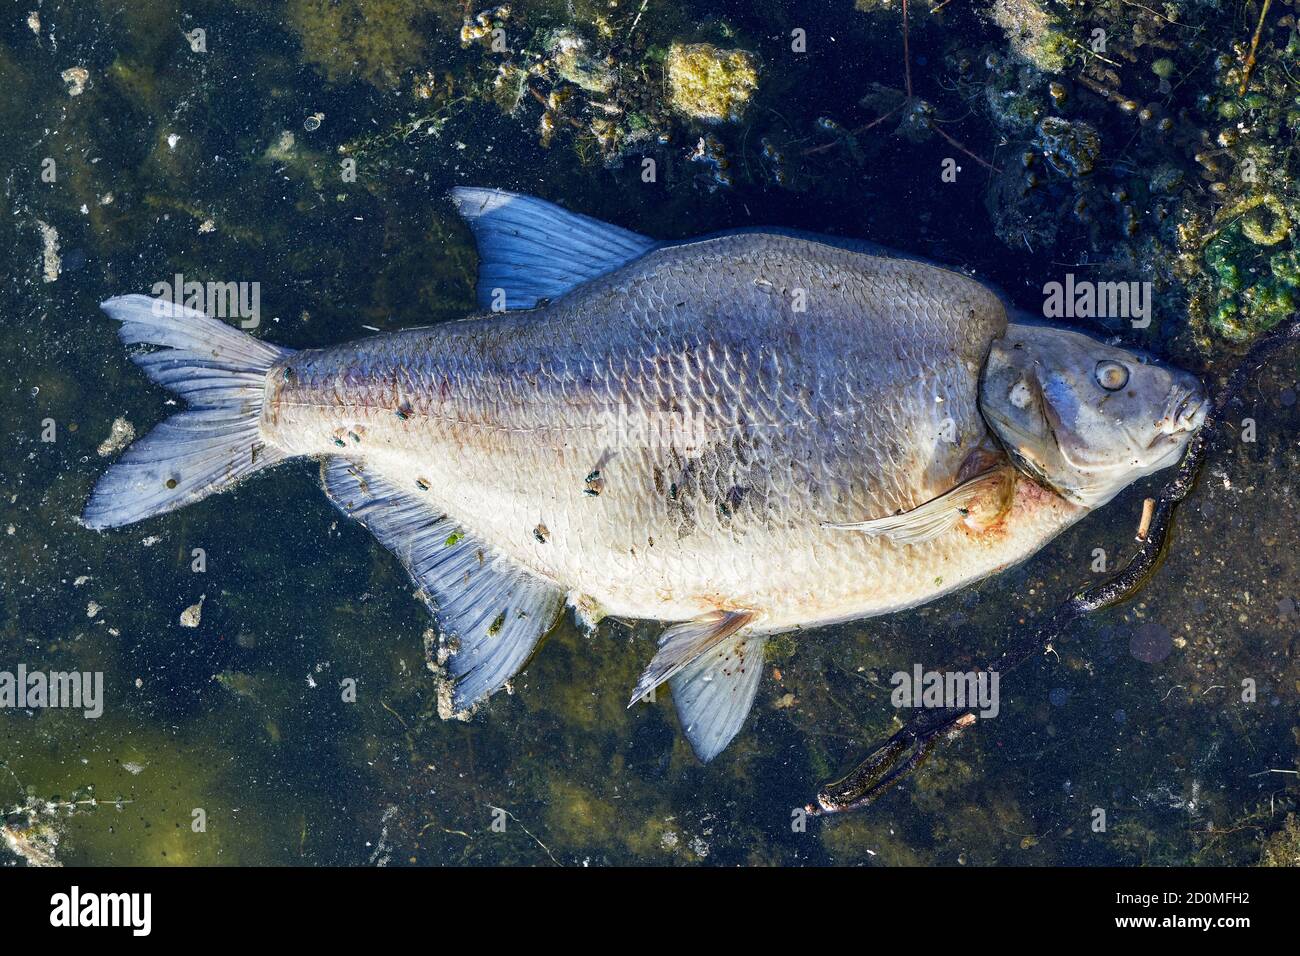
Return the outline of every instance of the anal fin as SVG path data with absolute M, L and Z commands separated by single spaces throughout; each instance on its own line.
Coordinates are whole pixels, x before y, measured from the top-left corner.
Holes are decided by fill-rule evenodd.
M 903 513 L 852 523 L 823 523 L 823 527 L 859 531 L 875 536 L 881 536 L 902 544 L 917 545 L 934 540 L 962 525 L 976 531 L 990 527 L 1006 513 L 1014 498 L 1016 472 L 1013 466 L 1003 465 L 976 475 L 947 492 Z
M 461 711 L 499 690 L 527 661 L 545 633 L 553 626 L 563 607 L 564 593 L 463 531 L 453 519 L 441 513 L 414 490 L 407 490 L 358 463 L 333 457 L 322 464 L 322 480 L 329 499 L 345 514 L 359 521 L 400 560 L 420 589 L 442 632 L 458 646 L 446 664 L 456 682 L 452 704 Z

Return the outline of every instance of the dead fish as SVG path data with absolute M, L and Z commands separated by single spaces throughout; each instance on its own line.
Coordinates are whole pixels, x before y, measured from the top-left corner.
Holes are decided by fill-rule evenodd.
M 480 245 L 479 317 L 298 352 L 265 343 L 199 312 L 136 294 L 103 303 L 127 346 L 157 346 L 132 358 L 190 405 L 130 447 L 97 483 L 82 520 L 93 529 L 125 525 L 194 502 L 294 456 L 320 459 L 325 493 L 343 513 L 361 522 L 404 563 L 456 651 L 449 662 L 458 710 L 490 696 L 520 669 L 569 601 L 588 624 L 606 615 L 671 622 L 632 697 L 633 703 L 667 680 L 684 730 L 699 758 L 709 761 L 735 736 L 752 705 L 770 635 L 914 607 L 1017 563 L 1138 477 L 1174 462 L 1205 414 L 1205 394 L 1193 376 L 1070 331 L 1012 321 L 999 295 L 959 271 L 891 254 L 865 243 L 779 230 L 745 230 L 684 242 L 659 242 L 523 195 L 461 187 L 452 196 Z M 591 495 L 593 463 L 598 463 L 600 494 Z

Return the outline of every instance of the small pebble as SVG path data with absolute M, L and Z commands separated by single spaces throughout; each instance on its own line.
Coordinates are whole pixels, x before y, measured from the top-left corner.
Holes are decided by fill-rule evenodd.
M 201 616 L 202 606 L 206 595 L 202 595 L 198 602 L 186 608 L 180 615 L 179 622 L 182 627 L 191 628 L 197 628 L 201 621 Z
M 97 453 L 102 457 L 108 457 L 119 451 L 135 439 L 135 430 L 132 424 L 124 418 L 118 417 L 113 421 L 109 436 L 97 447 Z

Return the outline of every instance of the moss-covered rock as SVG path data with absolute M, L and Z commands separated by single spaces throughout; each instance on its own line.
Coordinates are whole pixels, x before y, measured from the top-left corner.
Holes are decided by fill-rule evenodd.
M 735 121 L 740 119 L 758 84 L 758 63 L 753 55 L 743 50 L 723 50 L 710 44 L 674 44 L 669 51 L 664 65 L 670 91 L 670 101 L 673 108 L 692 118 L 707 122 Z

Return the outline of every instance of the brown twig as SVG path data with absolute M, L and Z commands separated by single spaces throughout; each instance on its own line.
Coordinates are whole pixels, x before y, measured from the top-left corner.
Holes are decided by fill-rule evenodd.
M 874 120 L 854 129 L 849 131 L 849 135 L 856 136 L 869 130 L 899 112 L 905 104 L 901 103 L 898 106 Z M 813 155 L 830 149 L 840 144 L 840 140 L 834 140 L 824 144 L 804 150 L 801 155 L 806 156 Z
M 904 52 L 905 82 L 906 95 L 908 100 L 913 99 L 913 92 L 910 67 L 908 0 L 902 0 L 902 27 Z
M 1252 38 L 1248 54 L 1244 62 L 1244 72 L 1239 88 L 1239 96 L 1244 96 L 1246 92 L 1256 64 L 1256 57 L 1264 26 L 1265 20 L 1270 8 L 1272 0 L 1264 0 L 1257 26 Z
M 1145 498 L 1143 504 L 1143 508 L 1138 528 L 1134 539 L 1141 542 L 1147 539 L 1156 503 L 1154 498 Z
M 956 148 L 974 160 L 981 165 L 993 172 L 1000 173 L 1000 169 L 991 163 L 983 159 L 962 144 L 932 121 L 927 121 L 927 127 L 938 134 Z

